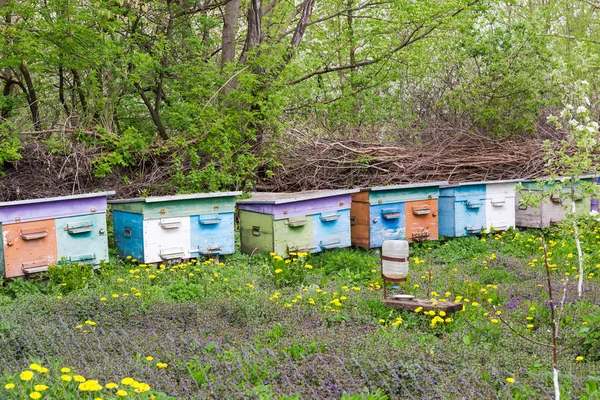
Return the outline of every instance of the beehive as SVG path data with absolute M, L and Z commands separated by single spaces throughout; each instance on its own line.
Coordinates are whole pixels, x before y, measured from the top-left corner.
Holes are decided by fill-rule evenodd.
M 240 225 L 241 248 L 244 253 L 251 254 L 255 252 L 261 253 L 274 252 L 282 256 L 287 256 L 289 251 L 297 251 L 318 252 L 329 249 L 346 247 L 350 246 L 350 216 L 351 194 L 358 190 L 325 190 L 297 193 L 253 193 L 251 198 L 238 201 Z
M 352 243 L 357 246 L 365 248 L 380 248 L 384 240 L 394 240 L 405 239 L 409 241 L 434 240 L 438 238 L 438 201 L 440 184 L 445 186 L 448 182 L 431 182 L 425 183 L 411 184 L 365 188 L 352 195 L 351 221 L 352 227 Z
M 570 213 L 570 200 L 564 200 L 560 198 L 569 197 L 570 188 L 562 188 L 562 196 L 556 195 L 551 195 L 543 199 L 537 209 L 531 206 L 526 206 L 521 203 L 522 194 L 517 194 L 516 201 L 516 225 L 520 227 L 545 228 L 557 224 L 564 219 L 567 214 L 567 208 Z M 524 191 L 532 192 L 537 194 L 537 196 L 542 196 L 542 192 L 550 189 L 554 186 L 554 182 L 544 182 L 541 186 L 537 181 L 529 180 L 522 183 Z M 576 214 L 589 213 L 591 206 L 591 196 L 584 196 L 577 191 L 577 182 L 575 188 L 575 198 Z M 591 177 L 583 177 L 582 180 L 587 181 L 591 180 Z
M 41 199 L 27 200 L 0 203 L 0 220 L 2 228 L 3 248 L 3 255 L 0 259 L 0 272 L 7 277 L 16 277 L 34 273 L 47 271 L 48 267 L 53 264 L 67 262 L 79 262 L 97 265 L 103 260 L 108 261 L 108 251 L 106 217 L 106 197 L 115 192 L 101 192 L 88 194 Z
M 591 210 L 589 211 L 595 211 L 597 212 L 599 208 L 598 206 L 599 204 L 599 199 L 597 198 L 592 198 L 591 201 Z M 592 180 L 593 182 L 597 184 L 600 182 L 600 178 L 598 177 L 594 177 Z
M 480 234 L 485 229 L 487 224 L 486 217 L 486 185 L 483 183 L 465 183 L 461 184 L 449 185 L 440 188 L 439 207 L 439 234 L 442 236 L 457 237 L 475 234 Z
M 490 181 L 484 182 L 486 186 L 486 205 L 485 209 L 486 229 L 490 231 L 495 230 L 506 230 L 515 227 L 515 210 L 516 184 L 521 180 L 507 180 L 503 181 Z
M 141 198 L 110 201 L 113 212 L 115 244 L 121 258 L 130 256 L 145 263 L 154 263 L 177 259 L 185 259 L 206 256 L 235 253 L 234 223 L 235 197 L 242 192 L 222 192 L 216 193 Z

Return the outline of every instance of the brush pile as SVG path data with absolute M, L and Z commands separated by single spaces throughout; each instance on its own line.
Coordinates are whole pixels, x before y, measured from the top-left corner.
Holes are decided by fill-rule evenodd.
M 417 145 L 407 145 L 393 146 L 354 140 L 335 141 L 319 138 L 305 139 L 301 144 L 287 149 L 278 157 L 282 164 L 275 172 L 271 180 L 263 182 L 259 189 L 267 191 L 297 191 L 313 189 L 335 189 L 433 181 L 461 182 L 491 180 L 535 178 L 545 175 L 543 155 L 543 141 L 539 139 L 500 140 L 474 134 L 453 135 Z

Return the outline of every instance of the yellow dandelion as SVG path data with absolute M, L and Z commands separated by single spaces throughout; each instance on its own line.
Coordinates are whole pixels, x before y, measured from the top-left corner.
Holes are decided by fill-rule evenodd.
M 20 378 L 23 381 L 30 381 L 33 377 L 33 372 L 28 370 L 26 370 L 22 372 L 21 371 Z

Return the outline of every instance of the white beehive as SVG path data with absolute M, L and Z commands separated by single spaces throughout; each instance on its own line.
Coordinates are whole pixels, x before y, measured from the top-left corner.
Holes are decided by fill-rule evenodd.
M 381 254 L 382 266 L 382 276 L 391 280 L 404 279 L 408 276 L 409 270 L 409 245 L 407 240 L 388 240 L 383 241 Z

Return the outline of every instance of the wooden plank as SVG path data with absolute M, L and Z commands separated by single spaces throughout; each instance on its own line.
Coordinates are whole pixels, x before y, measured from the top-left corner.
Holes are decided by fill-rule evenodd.
M 56 224 L 54 219 L 46 220 L 27 222 L 17 224 L 3 225 L 3 240 L 5 256 L 5 268 L 6 278 L 26 275 L 22 268 L 37 267 L 47 267 L 57 262 Z
M 144 215 L 144 220 L 172 217 L 187 217 L 194 215 L 234 212 L 235 208 L 235 198 L 230 196 L 228 197 L 215 197 L 192 199 L 173 200 L 148 202 L 141 200 L 134 202 L 111 203 L 113 209 L 121 211 Z
M 351 196 L 349 195 L 339 195 L 328 197 L 321 197 L 314 199 L 297 201 L 289 203 L 278 204 L 274 204 L 258 202 L 254 203 L 238 202 L 238 209 L 245 210 L 265 214 L 272 214 L 276 220 L 294 217 L 301 217 L 306 215 L 317 214 L 325 212 L 332 212 L 351 208 Z
M 130 256 L 138 260 L 144 260 L 143 219 L 142 214 L 137 214 L 115 210 L 112 213 L 114 224 L 114 234 L 115 246 L 117 247 L 120 257 L 123 258 Z
M 371 205 L 370 210 L 370 248 L 380 248 L 385 240 L 399 240 L 405 238 L 405 212 L 404 203 L 394 203 L 390 204 L 383 204 Z
M 432 310 L 437 311 L 442 311 L 449 313 L 461 311 L 463 307 L 463 303 L 446 302 L 434 301 L 422 299 L 418 299 L 402 300 L 389 298 L 381 300 L 386 306 L 404 310 L 413 311 L 421 306 L 423 311 L 428 311 Z
M 144 242 L 144 262 L 149 263 L 162 262 L 167 260 L 171 257 L 184 259 L 190 257 L 190 245 L 191 241 L 190 234 L 190 217 L 169 217 L 166 218 L 150 220 L 145 220 L 143 224 L 144 228 L 143 234 Z M 175 257 L 176 254 L 180 254 L 180 256 Z
M 190 217 L 190 234 L 191 238 L 190 251 L 191 256 L 226 254 L 233 254 L 235 251 L 234 228 L 234 213 L 222 213 L 216 214 L 195 215 Z
M 383 191 L 383 190 L 370 192 L 369 202 L 372 204 L 384 204 L 397 203 L 409 201 L 415 201 L 433 199 L 438 199 L 440 191 L 438 186 L 432 187 L 424 187 L 401 189 Z
M 86 196 L 79 198 L 68 198 L 65 200 L 53 200 L 45 202 L 38 201 L 29 203 L 24 201 L 5 203 L 0 203 L 0 221 L 5 225 L 17 223 L 51 219 L 88 214 L 101 213 L 105 213 L 106 209 L 106 196 Z
M 350 210 L 339 210 L 334 213 L 326 213 L 316 214 L 312 216 L 313 228 L 313 246 L 316 248 L 315 251 L 320 251 L 329 249 L 349 247 L 351 243 L 350 214 Z M 332 216 L 336 219 L 327 219 Z
M 405 203 L 405 236 L 409 242 L 425 240 L 438 240 L 438 199 L 433 199 L 431 200 L 417 201 Z M 423 213 L 423 210 L 428 210 L 430 213 Z
M 364 192 L 354 193 L 352 195 L 352 202 L 355 203 L 353 202 L 369 203 L 369 192 L 366 192 L 362 191 Z
M 273 216 L 268 214 L 263 214 L 245 210 L 239 210 L 239 227 L 240 233 L 241 251 L 246 254 L 251 254 L 255 252 L 258 254 L 270 252 L 274 251 L 273 232 Z
M 301 221 L 298 217 L 291 221 L 286 220 L 275 220 L 273 223 L 273 230 L 274 252 L 283 257 L 287 257 L 287 251 L 308 251 L 313 252 L 318 249 L 313 243 L 313 228 L 312 215 L 308 215 L 302 218 L 302 225 L 293 225 L 289 222 L 296 221 Z
M 319 190 L 299 192 L 289 193 L 282 193 L 260 192 L 251 193 L 251 198 L 237 201 L 237 205 L 252 204 L 282 204 L 298 202 L 298 201 L 311 200 L 336 196 L 349 195 L 358 192 L 358 189 L 347 189 L 345 190 Z
M 370 203 L 356 202 L 353 199 L 350 212 L 351 216 L 351 241 L 353 245 L 364 248 L 370 248 L 370 230 L 369 226 L 370 216 Z
M 101 260 L 109 262 L 107 231 L 106 216 L 103 212 L 102 214 L 91 214 L 72 217 L 68 217 L 56 219 L 57 257 L 60 263 L 63 256 L 67 261 L 79 261 L 85 264 L 99 265 Z M 82 230 L 69 230 L 69 227 L 73 227 L 90 224 Z

